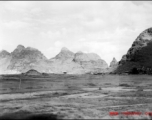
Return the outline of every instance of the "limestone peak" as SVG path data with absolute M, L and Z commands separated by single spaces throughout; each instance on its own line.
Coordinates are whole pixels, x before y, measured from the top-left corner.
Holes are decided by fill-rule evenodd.
M 65 47 L 62 47 L 61 51 L 69 51 L 69 49 Z
M 109 67 L 113 67 L 117 66 L 118 63 L 116 59 L 115 58 L 114 56 L 111 62 Z
M 16 49 L 21 50 L 22 50 L 26 48 L 22 45 L 18 45 Z
M 1 50 L 3 51 L 0 51 L 0 57 L 5 57 L 10 55 L 10 53 L 5 50 Z

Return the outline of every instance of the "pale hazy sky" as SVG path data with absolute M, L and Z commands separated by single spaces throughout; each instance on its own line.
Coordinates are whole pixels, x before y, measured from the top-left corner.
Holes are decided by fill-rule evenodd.
M 135 2 L 127 1 L 63 1 L 5 1 L 0 1 L 0 50 L 4 49 L 11 53 L 15 49 L 18 44 L 22 44 L 26 47 L 30 46 L 38 49 L 48 58 L 54 57 L 59 52 L 62 47 L 66 47 L 70 50 L 74 52 L 80 51 L 87 52 L 92 52 L 96 53 L 109 64 L 114 56 L 118 61 L 124 55 L 131 46 L 133 42 L 140 33 L 144 30 L 152 26 L 152 2 L 148 1 Z

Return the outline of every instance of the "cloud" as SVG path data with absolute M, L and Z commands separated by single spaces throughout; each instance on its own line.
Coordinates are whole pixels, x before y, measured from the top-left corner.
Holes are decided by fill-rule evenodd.
M 140 5 L 151 4 L 152 4 L 152 1 L 132 1 L 132 3 L 138 6 Z
M 56 41 L 54 45 L 56 46 L 54 47 L 59 47 L 60 48 L 64 47 L 64 44 L 62 42 L 58 41 Z
M 25 22 L 19 21 L 11 21 L 9 22 L 5 22 L 4 21 L 3 26 L 8 28 L 9 29 L 19 29 L 27 27 L 31 27 L 29 26 L 31 25 Z

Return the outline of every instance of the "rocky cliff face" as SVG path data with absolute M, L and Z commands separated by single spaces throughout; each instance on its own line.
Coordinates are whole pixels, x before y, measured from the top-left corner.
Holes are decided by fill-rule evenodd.
M 37 61 L 42 60 L 46 60 L 46 57 L 38 50 L 34 48 L 29 47 L 25 48 L 24 46 L 18 45 L 16 49 L 11 53 L 12 57 L 16 59 L 30 59 L 32 61 L 33 60 Z
M 5 50 L 2 50 L 0 53 L 0 60 L 2 58 L 9 57 L 11 54 Z
M 65 72 L 68 73 L 74 74 L 77 73 L 75 74 L 80 73 L 78 74 L 83 73 L 84 73 L 82 68 L 78 63 L 77 65 L 74 61 L 73 63 L 74 56 L 74 53 L 72 52 L 68 49 L 64 47 L 64 48 L 61 49 L 60 53 L 55 56 L 54 58 L 50 59 L 50 63 L 51 61 L 50 65 L 52 69 L 51 70 L 52 73 L 61 73 L 61 74 Z
M 39 64 L 44 61 L 47 60 L 45 56 L 38 50 L 30 47 L 25 48 L 24 46 L 20 45 L 18 45 L 16 49 L 11 53 L 11 58 L 12 56 L 10 63 L 8 67 L 9 70 L 14 70 L 20 72 L 26 72 L 27 70 L 34 69 L 41 71 L 43 71 L 43 67 L 41 68 L 39 68 Z
M 7 69 L 8 65 L 9 66 L 11 59 L 11 54 L 5 50 L 2 50 L 0 53 L 0 73 L 7 73 L 5 72 L 9 73 L 9 71 Z
M 68 49 L 64 47 L 63 47 L 58 55 L 56 55 L 54 59 L 58 59 L 63 60 L 73 59 L 74 57 L 74 53 L 72 52 Z
M 74 61 L 80 62 L 83 61 L 96 61 L 101 59 L 97 54 L 93 53 L 89 53 L 77 52 L 74 57 Z
M 133 59 L 131 58 L 133 58 L 135 53 L 138 51 L 139 51 L 144 47 L 146 47 L 148 43 L 152 41 L 152 28 L 148 28 L 150 29 L 147 29 L 140 34 L 133 43 L 131 47 L 128 51 L 126 55 L 124 55 L 121 61 L 121 62 L 123 61 L 126 62 L 124 61 L 129 61 Z
M 18 45 L 16 49 L 11 53 L 9 53 L 6 51 L 2 51 L 0 54 L 0 62 L 1 68 L 3 67 L 0 72 L 2 73 L 7 73 L 9 70 L 9 73 L 23 73 L 31 69 L 32 69 L 36 70 L 40 72 L 53 73 L 62 73 L 66 72 L 69 74 L 82 74 L 90 72 L 100 71 L 108 67 L 106 62 L 100 58 L 97 54 L 91 53 L 85 53 L 79 52 L 75 54 L 66 48 L 62 48 L 59 54 L 58 54 L 53 58 L 48 60 L 40 51 L 34 48 L 29 47 L 25 48 L 24 46 L 20 45 Z
M 107 73 L 111 73 L 117 69 L 118 65 L 118 63 L 116 59 L 114 57 L 110 63 L 108 70 L 107 68 Z
M 66 72 L 70 74 L 76 74 L 80 73 L 82 74 L 87 73 L 94 72 L 105 69 L 106 67 L 107 69 L 107 63 L 103 60 L 96 54 L 92 53 L 87 53 L 79 52 L 75 53 L 75 54 L 66 48 L 62 48 L 59 54 L 53 58 L 49 60 L 52 61 L 52 67 L 55 68 L 51 70 L 56 73 L 58 72 L 61 73 Z
M 151 63 L 152 59 L 152 28 L 148 28 L 150 29 L 147 29 L 140 34 L 133 43 L 131 47 L 128 51 L 126 55 L 124 55 L 119 63 L 119 67 L 118 68 L 116 71 L 117 72 L 125 72 L 130 71 L 134 68 L 136 68 L 141 69 L 139 68 L 143 67 L 147 69 L 147 68 L 151 68 L 152 66 L 152 61 Z
M 75 54 L 73 61 L 81 65 L 84 70 L 89 73 L 90 72 L 94 73 L 95 71 L 95 73 L 98 72 L 103 72 L 104 69 L 108 68 L 108 66 L 106 62 L 100 58 L 101 57 L 94 53 L 87 53 L 79 52 Z

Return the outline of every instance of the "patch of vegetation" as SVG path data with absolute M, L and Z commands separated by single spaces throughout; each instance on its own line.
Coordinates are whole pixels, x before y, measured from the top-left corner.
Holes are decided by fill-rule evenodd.
M 102 90 L 101 86 L 100 88 L 99 86 L 99 90 Z
M 116 94 L 115 97 L 145 97 L 145 100 L 147 98 L 151 98 L 152 96 L 152 92 L 150 91 L 140 91 L 136 90 L 138 91 L 132 91 L 120 93 Z
M 52 94 L 54 95 L 52 96 L 59 96 L 68 95 L 68 93 L 60 93 L 56 92 Z
M 126 87 L 130 87 L 131 85 L 124 83 L 120 84 L 119 85 L 119 86 Z
M 131 69 L 130 74 L 139 74 L 139 72 L 137 68 L 135 67 Z
M 105 95 L 110 93 L 108 92 L 103 92 L 104 95 L 105 93 Z
M 33 89 L 33 87 L 26 87 L 26 89 Z
M 143 88 L 139 86 L 137 86 L 137 91 L 143 91 Z
M 30 112 L 26 113 L 22 112 L 17 112 L 19 113 L 4 114 L 6 115 L 0 116 L 0 120 L 7 120 L 5 119 L 10 120 L 22 119 L 27 120 L 53 120 L 51 119 L 56 120 L 58 119 L 57 115 L 51 114 L 31 114 Z
M 120 65 L 116 71 L 118 73 L 122 73 L 126 71 L 130 71 L 131 74 L 140 74 L 138 73 L 145 74 L 152 74 L 152 42 L 149 42 L 146 47 L 144 47 L 141 49 L 135 52 L 134 55 L 130 56 L 129 56 L 131 60 L 120 63 L 123 65 Z
M 128 61 L 119 66 L 118 67 L 115 71 L 115 73 L 118 73 L 119 74 L 127 72 L 127 73 L 132 69 L 135 67 L 140 67 L 140 64 L 138 62 Z
M 96 86 L 96 84 L 92 83 L 88 83 L 89 86 Z
M 8 102 L 12 100 L 10 100 L 0 100 L 0 102 Z
M 62 95 L 68 95 L 68 93 L 62 93 Z
M 111 85 L 111 83 L 105 83 L 105 85 Z
M 10 90 L 14 90 L 18 88 L 10 88 Z

